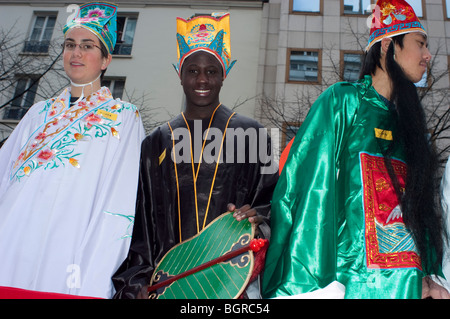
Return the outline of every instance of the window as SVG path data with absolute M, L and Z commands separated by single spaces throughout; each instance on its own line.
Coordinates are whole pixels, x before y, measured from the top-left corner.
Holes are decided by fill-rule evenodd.
M 34 77 L 22 77 L 18 79 L 13 98 L 14 98 L 9 106 L 6 107 L 4 112 L 3 119 L 14 120 L 20 120 L 34 103 L 35 98 L 39 80 Z
M 346 14 L 355 14 L 364 15 L 371 14 L 372 12 L 371 4 L 371 0 L 342 0 L 343 2 L 343 13 Z
M 443 0 L 444 17 L 447 21 L 448 20 L 450 19 L 450 0 Z
M 359 52 L 345 51 L 341 53 L 341 75 L 343 80 L 346 81 L 353 82 L 358 80 L 362 62 L 363 55 Z
M 323 0 L 290 0 L 290 13 L 311 14 L 321 14 L 323 6 Z
M 117 42 L 114 49 L 113 54 L 118 55 L 131 55 L 132 48 L 134 36 L 136 28 L 137 21 L 137 17 L 129 16 L 118 16 L 117 21 Z
M 0 123 L 0 148 L 3 146 L 4 142 L 5 142 L 12 132 L 14 128 L 13 126 L 7 123 Z
M 373 6 L 376 2 L 375 0 L 341 0 L 342 2 L 344 15 L 348 14 L 361 15 L 371 15 Z M 424 0 L 406 0 L 413 8 L 417 16 L 421 18 L 425 18 L 425 11 Z M 444 1 L 450 1 L 446 0 Z
M 113 97 L 122 99 L 125 85 L 125 78 L 111 78 L 105 77 L 102 81 L 101 85 L 104 86 L 108 87 Z
M 284 122 L 282 126 L 283 133 L 282 140 L 282 150 L 286 147 L 289 142 L 295 137 L 302 123 L 298 122 Z
M 48 53 L 49 48 L 56 20 L 56 14 L 35 14 L 34 24 L 29 37 L 29 40 L 25 41 L 25 44 L 23 52 L 32 53 Z
M 317 83 L 321 82 L 320 72 L 321 64 L 321 50 L 304 50 L 290 49 L 288 52 L 288 61 L 287 82 L 298 82 Z
M 418 17 L 423 18 L 425 17 L 425 6 L 423 2 L 423 0 L 406 0 L 406 2 L 410 4 Z

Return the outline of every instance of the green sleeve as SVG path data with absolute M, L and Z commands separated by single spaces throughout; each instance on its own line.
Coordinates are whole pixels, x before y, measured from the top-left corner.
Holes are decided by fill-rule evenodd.
M 335 188 L 338 171 L 339 156 L 345 140 L 346 133 L 351 127 L 361 97 L 355 86 L 345 83 L 338 83 L 327 89 L 312 106 L 295 139 L 273 195 L 271 219 L 272 234 L 267 255 L 263 283 L 263 297 L 267 298 L 304 293 L 325 287 L 336 279 L 337 215 L 336 211 Z

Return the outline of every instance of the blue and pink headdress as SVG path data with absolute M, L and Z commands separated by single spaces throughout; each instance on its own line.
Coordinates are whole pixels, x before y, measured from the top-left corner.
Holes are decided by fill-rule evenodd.
M 108 50 L 111 55 L 113 52 L 117 37 L 117 6 L 111 3 L 101 2 L 94 2 L 82 5 L 74 19 L 70 21 L 64 26 L 63 30 L 64 36 L 71 28 L 78 27 L 84 28 L 95 34 Z

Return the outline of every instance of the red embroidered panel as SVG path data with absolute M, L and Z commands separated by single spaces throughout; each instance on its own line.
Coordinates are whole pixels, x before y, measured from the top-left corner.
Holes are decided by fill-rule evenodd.
M 365 229 L 366 251 L 367 266 L 370 268 L 379 268 L 383 269 L 398 268 L 416 268 L 421 269 L 421 261 L 411 234 L 406 228 L 404 224 L 398 200 L 388 174 L 383 157 L 373 155 L 366 153 L 361 153 L 360 158 L 364 196 Z M 404 190 L 406 173 L 407 169 L 405 163 L 399 160 L 392 159 L 392 163 L 395 174 L 399 181 L 402 191 Z

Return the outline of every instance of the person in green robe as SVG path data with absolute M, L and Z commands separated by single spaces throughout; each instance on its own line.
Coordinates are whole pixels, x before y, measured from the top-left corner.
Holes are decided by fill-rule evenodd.
M 266 258 L 263 286 L 263 298 L 448 298 L 449 294 L 439 283 L 443 246 L 444 231 L 441 212 L 436 202 L 437 185 L 436 181 L 437 157 L 428 138 L 424 113 L 414 84 L 421 79 L 431 58 L 428 48 L 426 33 L 411 7 L 403 0 L 390 1 L 382 0 L 377 3 L 360 79 L 355 83 L 342 82 L 334 84 L 321 94 L 311 108 L 294 141 L 273 195 L 271 221 L 272 235 Z

